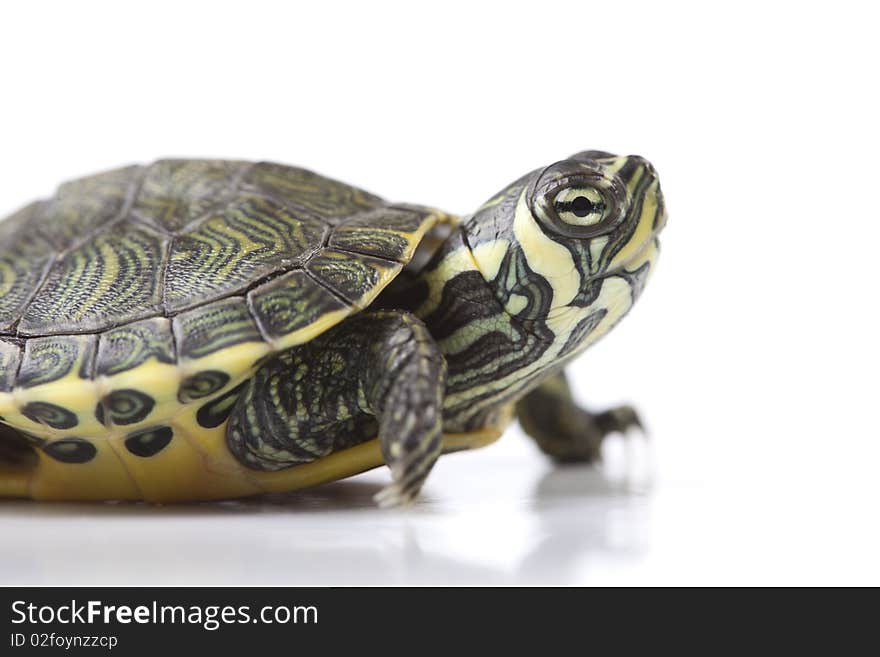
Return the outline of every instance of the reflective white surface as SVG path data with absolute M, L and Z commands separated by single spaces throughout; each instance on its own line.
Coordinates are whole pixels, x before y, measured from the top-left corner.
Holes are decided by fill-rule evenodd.
M 36 504 L 12 501 L 1 504 L 0 584 L 217 584 L 300 585 L 619 584 L 880 583 L 876 556 L 880 548 L 871 499 L 853 489 L 827 488 L 827 476 L 818 476 L 810 487 L 802 479 L 764 479 L 755 471 L 738 482 L 719 472 L 682 472 L 650 483 L 645 476 L 647 448 L 635 441 L 628 456 L 621 440 L 608 444 L 605 466 L 552 468 L 515 428 L 499 443 L 480 452 L 451 456 L 440 462 L 419 504 L 401 512 L 375 509 L 370 498 L 388 478 L 382 470 L 317 489 L 264 500 L 181 506 Z
M 0 584 L 768 584 L 880 584 L 878 385 L 880 318 L 877 301 L 877 99 L 875 63 L 880 59 L 873 15 L 801 3 L 796 16 L 782 3 L 737 3 L 736 8 L 651 2 L 592 3 L 545 0 L 511 12 L 511 3 L 419 4 L 331 3 L 186 3 L 154 0 L 148 12 L 121 2 L 56 3 L 48 16 L 42 3 L 6 3 L 0 49 L 3 97 L 0 107 L 0 216 L 52 191 L 59 182 L 123 164 L 171 156 L 266 159 L 306 166 L 395 200 L 419 202 L 466 214 L 521 174 L 587 148 L 643 154 L 658 167 L 670 215 L 657 271 L 631 316 L 573 366 L 572 387 L 581 401 L 598 407 L 631 400 L 652 429 L 651 478 L 622 479 L 622 444 L 610 444 L 604 468 L 553 469 L 515 428 L 490 449 L 442 459 L 415 509 L 379 512 L 370 498 L 388 479 L 385 471 L 267 501 L 157 508 L 141 505 L 46 505 L 0 501 Z

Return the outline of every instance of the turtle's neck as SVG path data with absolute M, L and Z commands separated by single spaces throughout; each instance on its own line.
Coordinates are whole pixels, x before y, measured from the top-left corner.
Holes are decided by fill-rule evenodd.
M 527 329 L 499 300 L 493 288 L 486 280 L 461 230 L 457 229 L 447 240 L 428 265 L 418 276 L 411 289 L 417 293 L 418 303 L 409 306 L 425 323 L 444 354 L 448 369 L 446 402 L 444 408 L 444 422 L 447 431 L 465 431 L 484 425 L 488 415 L 505 402 L 511 400 L 520 384 L 517 373 L 522 367 L 539 359 L 552 341 L 552 334 L 538 335 Z M 504 389 L 497 388 L 495 382 L 506 379 L 510 384 Z

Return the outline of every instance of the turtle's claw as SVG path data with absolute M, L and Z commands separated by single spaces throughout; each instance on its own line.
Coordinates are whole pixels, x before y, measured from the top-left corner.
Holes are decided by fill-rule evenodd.
M 391 466 L 392 483 L 387 486 L 374 495 L 373 499 L 380 508 L 401 508 L 410 506 L 414 503 L 425 480 L 425 476 L 409 470 L 402 463 L 397 463 Z
M 412 505 L 417 495 L 417 492 L 408 491 L 398 482 L 393 482 L 374 495 L 373 500 L 380 508 L 404 508 Z
M 647 432 L 636 410 L 632 407 L 628 405 L 623 405 L 611 409 L 596 416 L 596 422 L 606 435 L 616 433 L 628 438 L 638 436 L 647 437 Z

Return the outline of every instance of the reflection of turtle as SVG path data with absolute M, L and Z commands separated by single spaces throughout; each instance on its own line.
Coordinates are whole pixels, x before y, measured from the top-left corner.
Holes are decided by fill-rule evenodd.
M 31 204 L 0 225 L 0 496 L 71 500 L 134 499 L 157 501 L 222 498 L 293 489 L 346 476 L 386 462 L 394 482 L 378 496 L 383 504 L 412 500 L 440 453 L 478 446 L 497 438 L 515 405 L 522 422 L 543 449 L 560 460 L 592 460 L 604 435 L 636 421 L 626 409 L 592 415 L 573 406 L 560 367 L 611 328 L 639 295 L 657 252 L 656 235 L 666 220 L 655 171 L 644 159 L 590 151 L 536 171 L 516 181 L 464 220 L 425 207 L 390 204 L 371 194 L 298 168 L 224 161 L 162 161 L 145 168 L 131 167 L 68 183 L 50 200 Z

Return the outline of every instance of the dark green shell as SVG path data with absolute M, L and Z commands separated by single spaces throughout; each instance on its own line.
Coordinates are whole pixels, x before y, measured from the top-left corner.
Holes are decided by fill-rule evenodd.
M 312 337 L 345 315 L 369 304 L 381 288 L 410 260 L 424 233 L 445 216 L 425 207 L 389 204 L 372 194 L 302 169 L 277 164 L 197 160 L 165 160 L 146 167 L 134 166 L 83 178 L 61 186 L 53 199 L 31 204 L 0 223 L 0 391 L 40 385 L 77 370 L 83 379 L 112 376 L 152 359 L 165 363 L 200 358 L 232 345 L 250 342 L 268 343 L 272 350 Z M 205 382 L 192 382 L 194 389 L 180 391 L 186 397 L 197 394 Z

